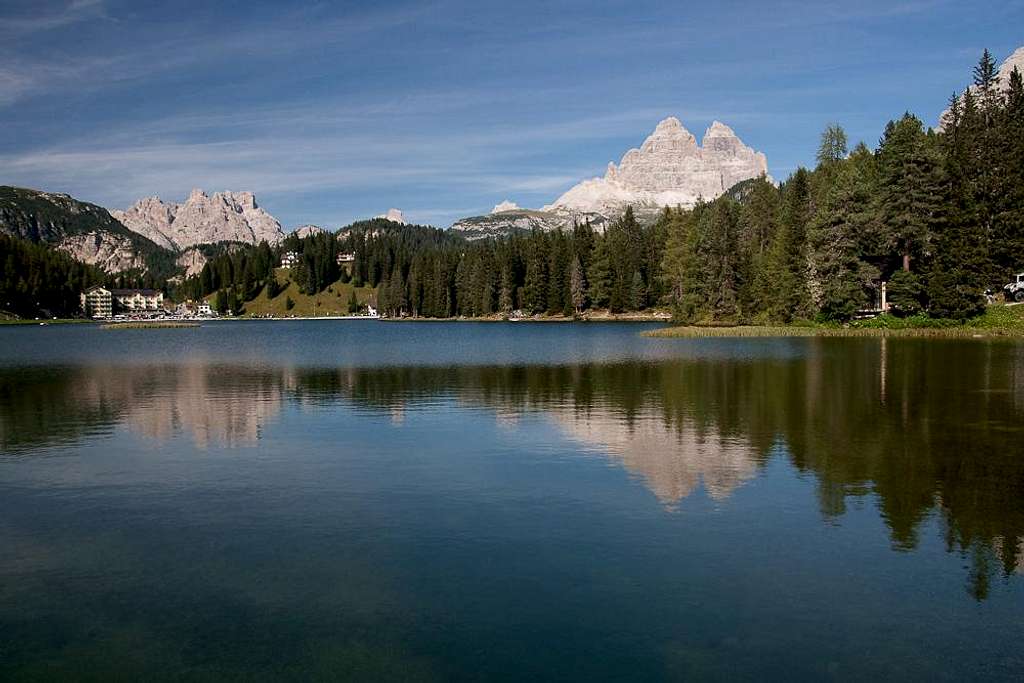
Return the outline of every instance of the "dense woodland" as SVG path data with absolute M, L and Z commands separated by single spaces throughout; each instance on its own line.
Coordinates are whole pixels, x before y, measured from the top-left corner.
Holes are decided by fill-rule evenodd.
M 105 277 L 51 253 L 8 238 L 0 243 L 0 259 L 12 260 L 1 283 L 6 309 L 27 314 L 35 305 L 66 313 L 73 310 L 69 293 L 98 280 L 117 286 L 162 286 L 176 299 L 213 296 L 221 312 L 239 312 L 254 296 L 278 297 L 281 287 L 273 273 L 284 251 L 298 251 L 301 260 L 288 275 L 304 294 L 318 293 L 339 280 L 376 288 L 379 308 L 390 316 L 447 317 L 521 313 L 575 315 L 594 308 L 622 312 L 665 306 L 681 321 L 758 323 L 803 320 L 846 321 L 862 310 L 878 307 L 882 281 L 898 314 L 964 319 L 983 311 L 986 290 L 997 293 L 1014 273 L 1024 269 L 1024 87 L 1016 70 L 1008 83 L 999 83 L 994 59 L 986 51 L 974 71 L 974 88 L 952 98 L 941 132 L 928 129 L 909 112 L 886 126 L 874 151 L 861 142 L 849 151 L 845 131 L 833 124 L 823 132 L 814 170 L 801 168 L 778 187 L 763 178 L 745 181 L 717 199 L 689 209 L 666 209 L 651 224 L 642 224 L 629 209 L 602 234 L 583 223 L 563 232 L 536 232 L 470 242 L 448 232 L 424 226 L 402 226 L 380 219 L 360 222 L 336 232 L 288 238 L 278 246 L 219 245 L 209 249 L 203 273 L 182 283 L 136 274 Z M 350 268 L 335 263 L 339 251 L 356 255 Z
M 952 98 L 942 133 L 928 130 L 910 113 L 887 125 L 875 152 L 860 143 L 848 154 L 845 132 L 832 125 L 823 134 L 814 171 L 800 169 L 778 189 L 761 180 L 709 203 L 665 216 L 669 231 L 662 264 L 676 314 L 681 320 L 722 319 L 758 322 L 815 318 L 846 321 L 861 309 L 873 307 L 882 281 L 888 281 L 889 300 L 902 315 L 924 311 L 935 317 L 964 319 L 982 312 L 986 290 L 997 292 L 1024 263 L 1024 93 L 1019 72 L 1014 71 L 1008 84 L 998 84 L 994 59 L 986 52 L 974 72 L 974 89 Z
M 378 288 L 379 308 L 390 315 L 442 317 L 522 313 L 576 314 L 597 308 L 620 312 L 666 306 L 682 321 L 783 322 L 805 319 L 844 321 L 879 304 L 881 282 L 887 282 L 888 298 L 899 314 L 964 319 L 983 311 L 986 290 L 997 292 L 1024 264 L 1024 88 L 1016 71 L 1007 85 L 997 82 L 995 60 L 986 52 L 974 72 L 974 89 L 953 97 L 941 132 L 930 130 L 909 112 L 887 125 L 874 151 L 862 143 L 849 150 L 844 130 L 834 124 L 823 131 L 815 169 L 800 169 L 778 187 L 763 178 L 746 181 L 719 198 L 690 209 L 666 209 L 651 225 L 642 225 L 629 209 L 601 235 L 584 223 L 564 232 L 536 232 L 468 243 L 441 230 L 376 221 L 358 223 L 338 233 L 290 239 L 276 252 L 265 246 L 242 249 L 215 259 L 186 290 L 198 296 L 225 289 L 241 299 L 254 297 L 268 278 L 279 250 L 297 250 L 303 257 L 291 276 L 308 293 L 319 291 L 338 279 Z M 351 274 L 333 262 L 339 250 L 356 254 Z
M 44 315 L 65 315 L 76 312 L 79 308 L 79 294 L 87 287 L 103 282 L 105 276 L 100 270 L 82 263 L 63 253 L 43 245 L 8 235 L 0 234 L 0 262 L 3 268 L 0 274 L 0 310 L 10 314 L 29 318 Z

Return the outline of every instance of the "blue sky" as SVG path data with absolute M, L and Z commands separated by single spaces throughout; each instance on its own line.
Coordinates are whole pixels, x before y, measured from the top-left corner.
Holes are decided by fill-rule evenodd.
M 603 174 L 605 166 L 642 141 L 660 119 L 675 114 L 698 139 L 714 118 L 729 124 L 746 143 L 766 153 L 771 174 L 782 180 L 800 164 L 812 164 L 819 131 L 831 121 L 843 124 L 851 138 L 874 146 L 886 121 L 908 110 L 933 123 L 952 92 L 968 83 L 971 68 L 986 46 L 1001 60 L 1024 42 L 1024 2 L 891 1 L 885 2 L 517 2 L 449 1 L 414 3 L 276 2 L 150 2 L 0 0 L 0 182 L 62 192 L 117 209 L 149 194 L 180 202 L 191 188 L 248 190 L 288 228 L 310 222 L 333 228 L 398 206 L 413 221 L 448 226 L 455 218 L 485 212 L 504 198 L 532 208 L 549 202 L 580 179 Z

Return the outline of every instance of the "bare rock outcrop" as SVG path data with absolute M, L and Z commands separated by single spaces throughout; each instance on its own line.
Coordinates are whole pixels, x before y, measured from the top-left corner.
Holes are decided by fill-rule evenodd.
M 707 130 L 700 144 L 676 117 L 669 117 L 660 122 L 639 148 L 626 151 L 619 164 L 609 163 L 605 175 L 580 182 L 551 203 L 538 211 L 521 208 L 507 200 L 495 206 L 490 214 L 462 219 L 452 225 L 452 229 L 471 239 L 495 236 L 523 230 L 569 228 L 588 220 L 597 232 L 620 216 L 627 206 L 632 206 L 639 216 L 651 218 L 665 206 L 692 207 L 699 199 L 712 200 L 742 181 L 768 174 L 766 156 L 745 145 L 730 127 L 716 120 Z
M 184 277 L 186 278 L 201 274 L 203 268 L 208 260 L 207 258 L 199 248 L 191 247 L 181 252 L 175 262 L 177 266 L 184 268 Z
M 184 203 L 178 204 L 166 202 L 157 197 L 144 198 L 125 211 L 111 211 L 113 216 L 130 229 L 169 249 L 182 251 L 194 245 L 229 241 L 257 244 L 262 241 L 275 244 L 284 237 L 280 223 L 256 203 L 253 192 L 219 192 L 208 195 L 200 189 L 194 189 Z
M 405 225 L 407 224 L 402 211 L 396 208 L 391 208 L 384 214 L 382 214 L 374 217 L 377 219 L 383 219 L 400 224 Z
M 150 259 L 160 256 L 162 249 L 150 240 L 128 229 L 101 206 L 78 200 L 66 194 L 0 185 L 0 232 L 58 249 L 85 263 L 98 266 L 108 272 L 116 272 L 129 269 L 148 269 Z
M 326 230 L 318 225 L 308 224 L 297 227 L 291 234 L 300 238 L 304 238 L 319 234 L 326 232 Z
M 510 211 L 516 211 L 521 209 L 516 203 L 506 199 L 494 206 L 490 213 L 495 214 Z
M 766 156 L 746 146 L 728 125 L 716 121 L 707 129 L 699 146 L 693 135 L 673 116 L 661 121 L 639 149 L 630 149 L 622 158 L 618 166 L 610 162 L 604 177 L 585 180 L 572 188 L 542 210 L 549 211 L 561 209 L 600 213 L 607 216 L 618 215 L 629 204 L 640 210 L 656 210 L 666 206 L 693 206 L 699 199 L 712 200 L 740 181 L 768 174 Z
M 56 248 L 68 254 L 79 261 L 99 267 L 106 272 L 111 273 L 134 269 L 145 270 L 145 260 L 136 250 L 130 239 L 101 230 L 97 230 L 86 233 L 66 236 L 56 243 Z

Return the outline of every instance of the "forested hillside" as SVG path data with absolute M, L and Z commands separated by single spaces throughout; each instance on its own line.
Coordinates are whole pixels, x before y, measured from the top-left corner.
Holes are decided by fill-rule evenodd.
M 1024 269 L 1024 89 L 1017 71 L 1006 84 L 998 83 L 994 61 L 986 51 L 974 73 L 975 88 L 953 98 L 941 132 L 929 130 L 911 113 L 887 124 L 874 151 L 861 142 L 850 151 L 844 130 L 836 124 L 823 131 L 815 169 L 799 169 L 778 188 L 762 178 L 739 184 L 717 200 L 688 209 L 666 209 L 652 225 L 641 225 L 629 209 L 601 235 L 584 223 L 569 231 L 540 232 L 470 242 L 442 231 L 381 221 L 360 222 L 338 233 L 291 240 L 283 247 L 303 254 L 293 278 L 311 293 L 346 275 L 332 260 L 337 252 L 354 252 L 353 281 L 378 288 L 380 309 L 391 315 L 430 316 L 480 316 L 509 312 L 571 314 L 602 307 L 617 313 L 666 305 L 681 321 L 786 322 L 802 319 L 844 321 L 878 304 L 883 281 L 897 314 L 966 319 L 984 310 L 986 289 L 997 293 L 1015 272 Z M 245 293 L 264 271 L 250 272 L 236 254 L 232 277 L 222 263 L 220 275 L 203 273 L 202 292 L 214 291 L 228 281 Z
M 54 316 L 71 316 L 76 314 L 79 308 L 79 294 L 88 287 L 103 282 L 105 275 L 100 270 L 77 261 L 65 254 L 35 243 L 0 233 L 0 314 L 9 314 L 21 317 Z
M 1024 93 L 1019 72 L 1014 71 L 1009 84 L 997 84 L 994 60 L 986 52 L 974 73 L 975 89 L 953 98 L 942 132 L 926 131 L 921 121 L 909 113 L 888 124 L 875 151 L 860 143 L 848 154 L 845 133 L 836 125 L 823 132 L 815 170 L 799 169 L 779 190 L 761 182 L 689 211 L 671 211 L 662 267 L 676 314 L 682 320 L 790 321 L 798 318 L 849 319 L 857 310 L 874 305 L 881 281 L 888 281 L 889 300 L 903 315 L 924 311 L 935 317 L 966 318 L 982 311 L 987 288 L 997 293 L 1013 274 L 1024 268 Z
M 303 295 L 317 294 L 337 282 L 375 289 L 380 310 L 391 316 L 448 317 L 522 313 L 574 315 L 596 308 L 619 312 L 665 307 L 681 321 L 759 323 L 809 319 L 843 321 L 878 304 L 883 281 L 897 314 L 966 319 L 984 310 L 986 290 L 996 294 L 1015 272 L 1024 271 L 1024 89 L 1019 71 L 1000 84 L 993 58 L 986 52 L 974 71 L 974 87 L 951 100 L 941 131 L 930 130 L 909 112 L 887 124 L 874 150 L 861 142 L 849 150 L 845 131 L 835 124 L 823 131 L 814 169 L 799 169 L 779 187 L 762 178 L 742 182 L 719 198 L 690 209 L 665 209 L 652 224 L 642 225 L 629 209 L 600 233 L 584 222 L 566 231 L 537 231 L 469 242 L 453 232 L 377 219 L 359 222 L 333 233 L 289 237 L 279 245 L 238 245 L 206 251 L 210 260 L 200 274 L 176 286 L 153 273 L 119 275 L 114 285 L 163 285 L 176 299 L 216 296 L 231 311 L 259 295 L 275 299 L 281 286 L 273 274 L 283 252 L 296 251 L 300 258 L 288 277 Z M 9 256 L 4 274 L 5 292 L 34 292 L 28 298 L 68 303 L 67 292 L 98 278 L 94 273 L 7 240 L 0 244 Z M 339 253 L 353 253 L 354 263 L 338 264 Z
M 130 272 L 132 277 L 148 276 L 149 284 L 161 283 L 176 273 L 175 255 L 145 237 L 126 228 L 105 209 L 94 204 L 77 200 L 65 194 L 0 185 L 0 233 L 36 243 L 45 244 L 67 253 L 81 261 L 95 265 L 111 273 L 121 271 Z

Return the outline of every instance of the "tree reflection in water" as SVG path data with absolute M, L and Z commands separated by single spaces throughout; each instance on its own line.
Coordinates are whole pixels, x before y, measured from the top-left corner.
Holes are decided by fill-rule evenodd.
M 1024 571 L 1024 346 L 1014 344 L 884 340 L 808 340 L 806 353 L 796 358 L 690 359 L 676 361 L 517 367 L 251 368 L 230 365 L 94 366 L 0 369 L 0 445 L 7 457 L 30 456 L 46 446 L 80 440 L 122 424 L 148 437 L 163 440 L 186 431 L 197 444 L 254 445 L 287 403 L 329 406 L 339 401 L 400 418 L 406 410 L 448 398 L 467 408 L 492 410 L 499 421 L 514 429 L 519 415 L 533 412 L 549 416 L 570 439 L 608 454 L 644 483 L 670 509 L 699 486 L 721 501 L 774 457 L 785 457 L 793 467 L 816 478 L 821 512 L 828 519 L 842 516 L 850 499 L 873 495 L 896 550 L 914 550 L 924 519 L 938 512 L 948 550 L 969 558 L 969 591 L 978 599 L 986 598 L 992 578 Z

